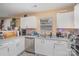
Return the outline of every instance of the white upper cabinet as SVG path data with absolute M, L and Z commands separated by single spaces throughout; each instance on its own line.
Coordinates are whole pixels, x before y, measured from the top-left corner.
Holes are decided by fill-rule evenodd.
M 75 4 L 74 11 L 74 20 L 75 28 L 79 28 L 79 4 L 77 4 L 76 6 Z
M 36 22 L 37 24 L 36 19 L 36 17 L 35 16 L 31 16 L 29 17 L 25 17 L 21 18 L 21 28 L 36 28 Z
M 64 13 L 57 13 L 57 28 L 73 28 L 74 26 L 74 12 L 68 12 Z

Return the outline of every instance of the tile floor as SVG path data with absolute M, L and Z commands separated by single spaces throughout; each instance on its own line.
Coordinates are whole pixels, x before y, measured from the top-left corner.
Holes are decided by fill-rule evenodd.
M 20 56 L 42 56 L 44 55 L 36 54 L 35 54 L 27 52 L 23 52 Z

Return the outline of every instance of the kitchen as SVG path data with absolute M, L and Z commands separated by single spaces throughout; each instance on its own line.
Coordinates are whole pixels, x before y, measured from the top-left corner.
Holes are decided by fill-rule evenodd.
M 76 56 L 74 55 L 78 56 L 79 54 L 78 48 L 79 44 L 78 42 L 79 40 L 78 41 L 79 37 L 78 39 L 79 31 L 78 33 L 79 29 L 78 22 L 79 17 L 78 16 L 79 4 L 71 3 L 66 3 L 68 4 L 64 3 L 60 4 L 61 3 L 33 3 L 35 4 L 31 3 L 27 4 L 28 3 L 23 4 L 19 3 L 21 4 L 15 3 L 11 4 L 3 3 L 4 4 L 0 4 L 1 9 L 0 12 L 3 12 L 3 14 L 0 14 L 0 56 Z M 24 7 L 25 5 L 26 7 L 26 8 Z M 47 6 L 49 7 L 44 7 Z

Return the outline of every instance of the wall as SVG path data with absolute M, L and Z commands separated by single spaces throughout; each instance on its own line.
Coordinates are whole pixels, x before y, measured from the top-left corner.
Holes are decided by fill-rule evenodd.
M 16 27 L 20 27 L 20 18 L 16 18 Z

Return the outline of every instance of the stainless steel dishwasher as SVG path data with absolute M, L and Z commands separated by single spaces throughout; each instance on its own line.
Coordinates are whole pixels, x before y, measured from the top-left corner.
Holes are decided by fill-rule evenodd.
M 26 36 L 28 37 L 25 37 L 25 51 L 35 53 L 35 37 L 30 36 Z

